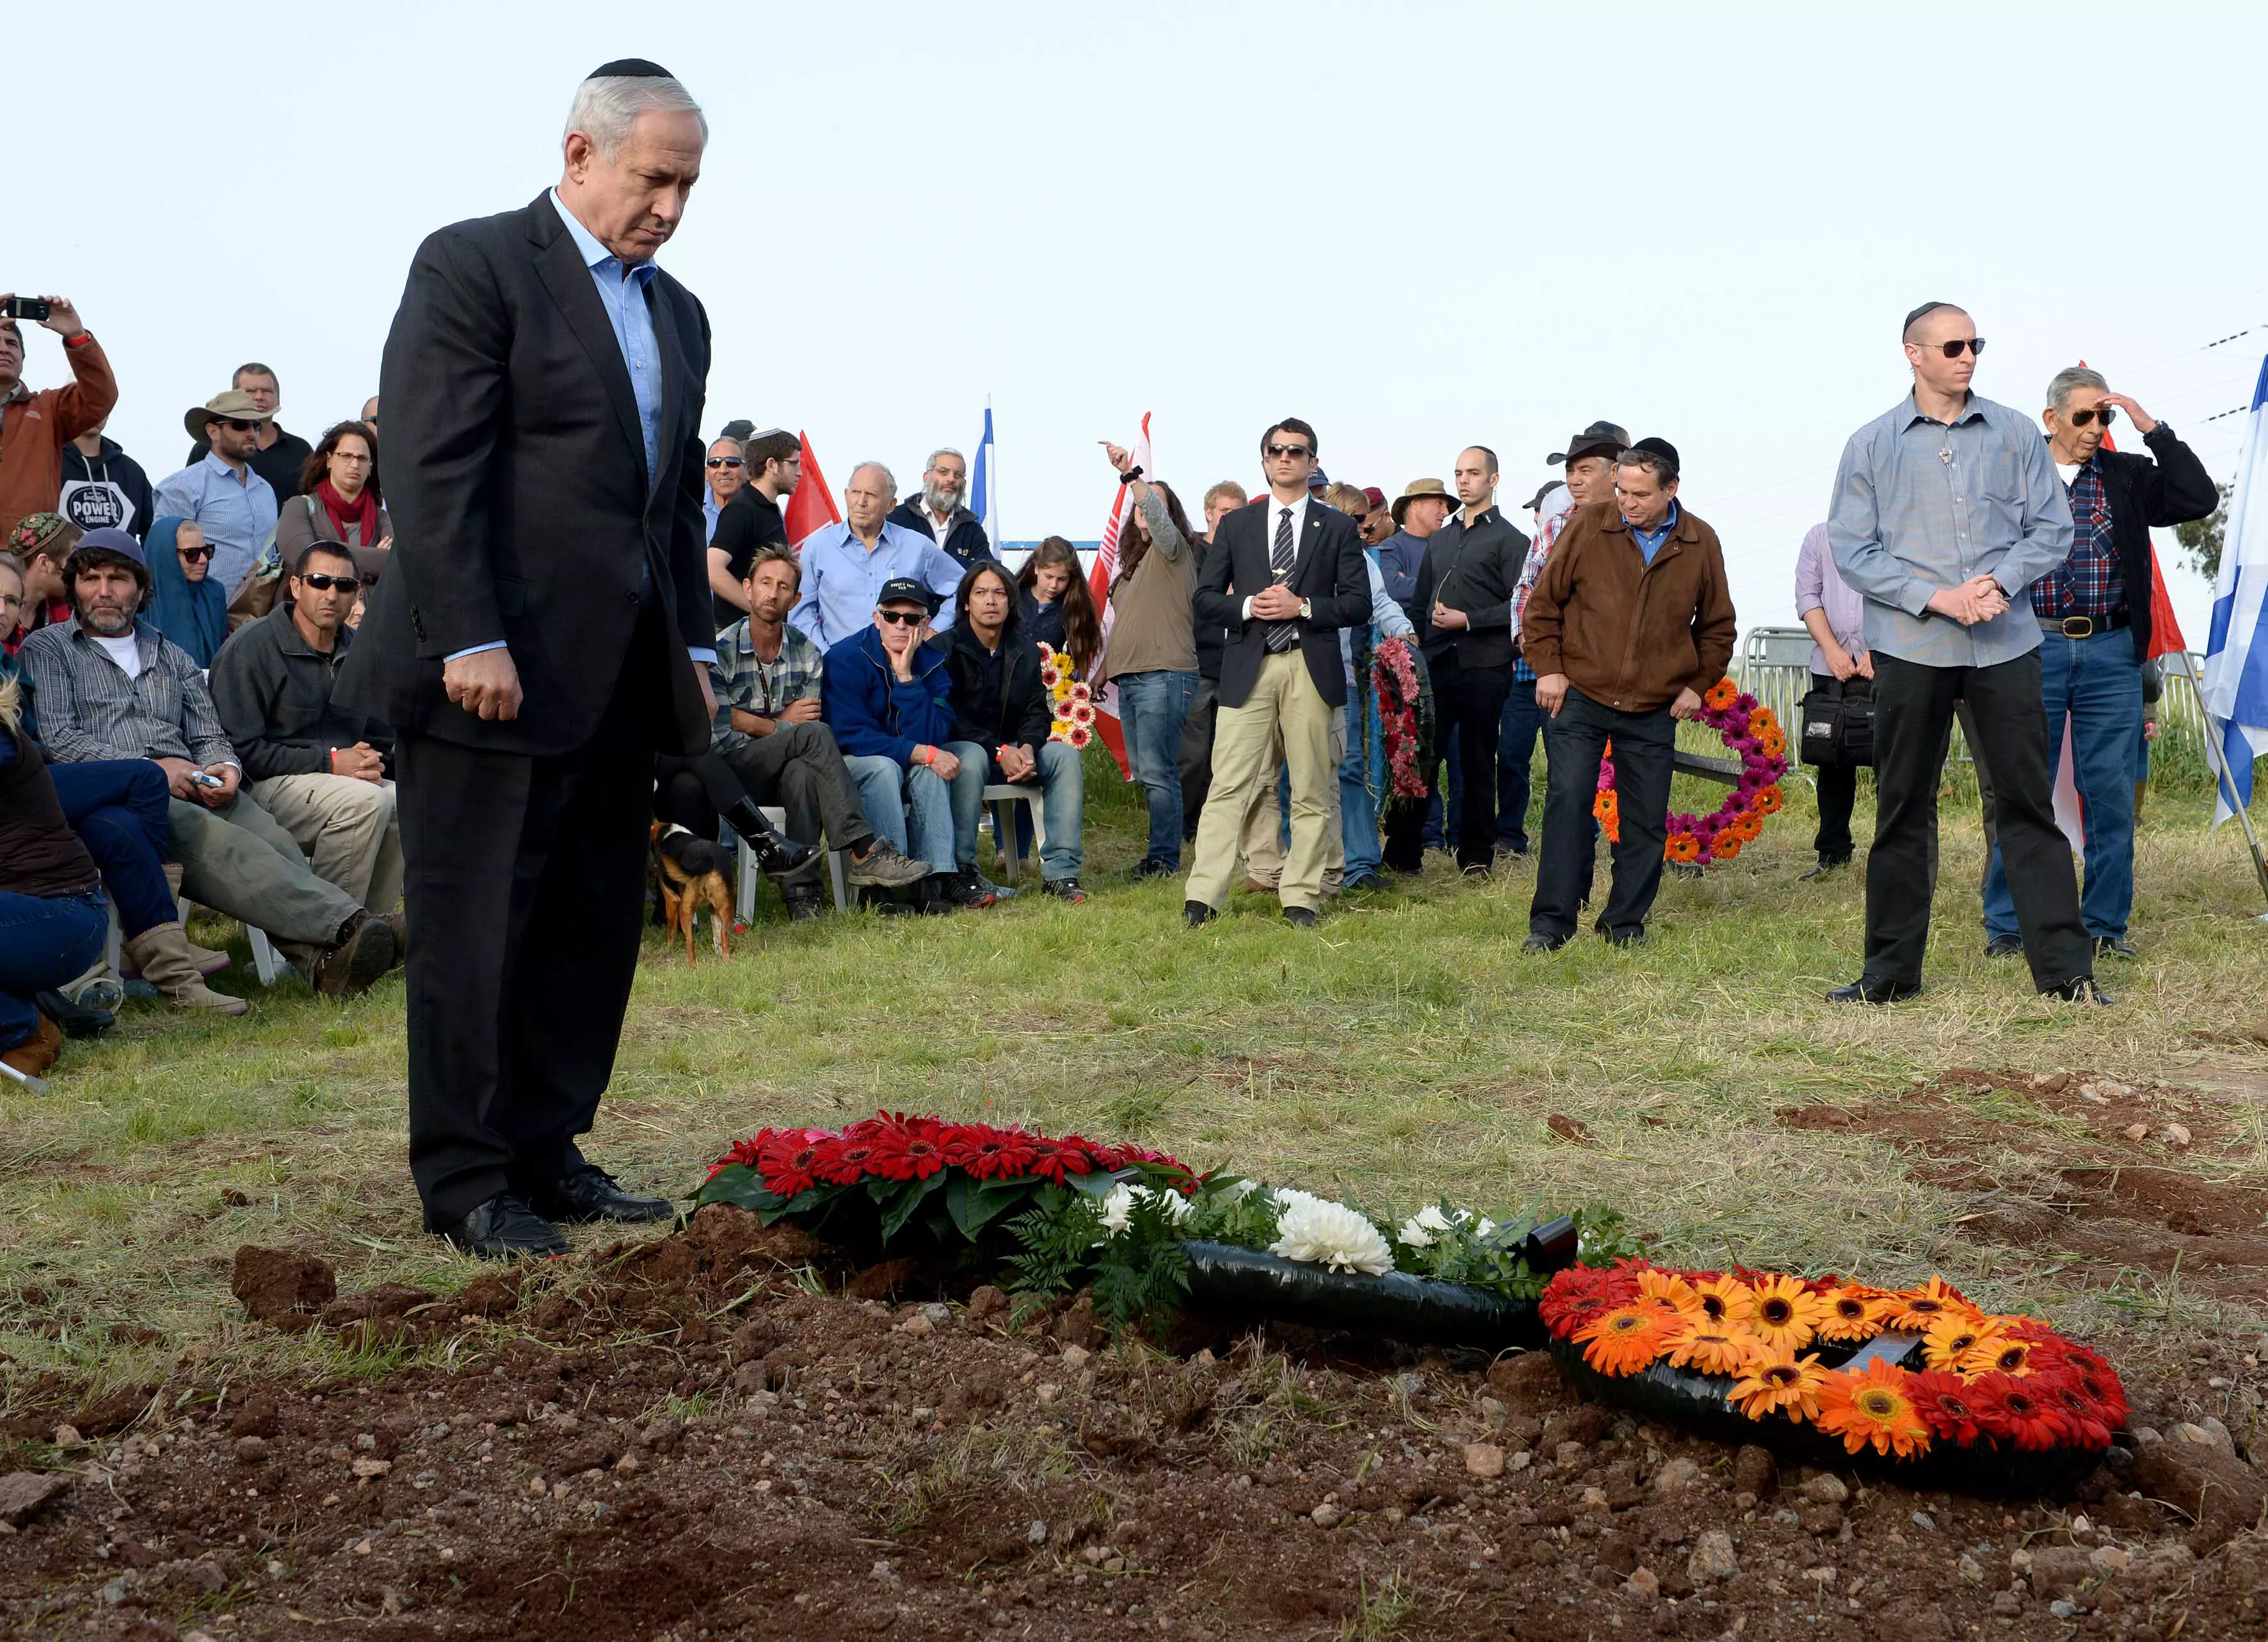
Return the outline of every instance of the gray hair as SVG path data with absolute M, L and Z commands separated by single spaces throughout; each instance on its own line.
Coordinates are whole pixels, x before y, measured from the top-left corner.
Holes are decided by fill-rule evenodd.
M 925 463 L 924 471 L 933 468 L 939 458 L 945 455 L 952 455 L 962 462 L 965 470 L 967 467 L 967 459 L 961 452 L 953 447 L 939 447 L 931 453 Z
M 894 499 L 898 494 L 898 486 L 892 471 L 883 463 L 878 460 L 869 460 L 858 462 L 851 470 L 850 477 L 854 482 L 859 472 L 871 468 L 880 473 L 887 489 L 888 493 Z
M 1634 447 L 1622 450 L 1616 456 L 1617 466 L 1640 468 L 1652 471 L 1658 485 L 1665 489 L 1678 480 L 1677 465 L 1665 453 L 1653 450 Z
M 2108 392 L 2108 382 L 2101 373 L 2085 365 L 2073 365 L 2058 372 L 2050 381 L 2047 390 L 2048 407 L 2061 415 L 2067 408 L 2071 393 L 2075 387 L 2091 387 Z
M 692 113 L 700 120 L 704 144 L 710 129 L 699 106 L 680 81 L 671 77 L 614 76 L 585 79 L 578 85 L 562 137 L 579 130 L 590 139 L 601 160 L 614 161 L 638 116 L 647 112 Z

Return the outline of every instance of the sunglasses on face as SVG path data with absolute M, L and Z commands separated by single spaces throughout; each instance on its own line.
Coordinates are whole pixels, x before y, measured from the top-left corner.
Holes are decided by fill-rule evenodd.
M 258 421 L 232 418 L 222 419 L 222 424 L 233 431 L 240 432 L 256 430 L 259 425 Z
M 884 623 L 917 626 L 926 619 L 921 613 L 887 609 L 877 610 L 877 615 Z
M 357 577 L 335 575 L 328 573 L 315 572 L 306 574 L 299 578 L 304 585 L 317 591 L 327 591 L 335 588 L 344 593 L 353 593 L 360 589 L 362 583 Z
M 181 559 L 208 559 L 212 556 L 213 549 L 209 544 L 176 547 L 177 556 Z
M 1310 454 L 1310 447 L 1301 445 L 1268 444 L 1265 448 L 1265 453 L 1271 458 L 1305 458 Z
M 711 457 L 706 459 L 706 466 L 711 468 L 738 468 L 744 466 L 744 459 L 737 457 L 718 458 Z
M 1980 357 L 1985 343 L 1984 338 L 1953 338 L 1940 344 L 1912 344 L 1926 351 L 1932 347 L 1938 347 L 1948 360 L 1958 358 L 1965 350 L 1974 357 Z
M 2095 422 L 2099 414 L 2101 426 L 2107 431 L 2116 421 L 2117 413 L 2115 407 L 2102 405 L 2095 408 L 2077 409 L 2069 413 L 2070 424 L 2075 428 L 2084 428 Z

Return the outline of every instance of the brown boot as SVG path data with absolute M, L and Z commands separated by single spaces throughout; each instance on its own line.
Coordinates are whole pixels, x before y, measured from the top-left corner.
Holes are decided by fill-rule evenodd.
M 33 1035 L 15 1048 L 0 1054 L 0 1061 L 28 1077 L 39 1078 L 52 1066 L 58 1056 L 63 1039 L 61 1030 L 54 1021 L 41 1013 Z
M 176 1008 L 215 1010 L 231 1015 L 242 1015 L 249 1011 L 247 1000 L 210 990 L 204 985 L 201 973 L 191 958 L 189 945 L 180 922 L 168 922 L 144 931 L 125 946 L 144 979 L 156 988 L 167 1004 Z
M 202 976 L 214 975 L 230 968 L 233 961 L 227 953 L 204 947 L 194 942 L 188 942 L 187 948 L 191 961 Z M 163 862 L 161 865 L 173 899 L 178 904 L 180 899 L 185 868 L 180 862 Z

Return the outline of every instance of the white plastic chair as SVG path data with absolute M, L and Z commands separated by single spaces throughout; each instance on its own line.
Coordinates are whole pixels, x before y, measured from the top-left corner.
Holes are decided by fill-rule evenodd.
M 1046 841 L 1043 816 L 1042 789 L 1036 784 L 991 784 L 983 788 L 982 801 L 992 806 L 996 850 L 1000 857 L 1013 862 L 1013 876 L 1024 876 L 1024 859 L 1018 843 L 1012 806 L 1021 802 L 1028 811 L 1033 835 L 1035 861 Z
M 287 966 L 263 930 L 239 920 L 247 937 L 256 976 L 263 987 L 273 987 Z M 189 920 L 189 903 L 185 897 L 177 901 L 177 915 L 185 930 Z M 114 916 L 114 933 L 116 927 Z
M 738 850 L 736 914 L 743 925 L 753 921 L 757 885 L 762 875 L 752 845 L 735 835 Z M 826 852 L 836 909 L 846 913 L 849 909 L 843 851 L 829 847 Z M 759 812 L 776 831 L 784 831 L 786 817 L 784 807 L 760 806 Z

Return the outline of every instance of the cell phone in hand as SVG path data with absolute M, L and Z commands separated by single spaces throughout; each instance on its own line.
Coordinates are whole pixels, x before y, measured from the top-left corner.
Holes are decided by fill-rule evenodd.
M 194 784 L 214 789 L 225 788 L 225 784 L 223 780 L 202 770 L 195 770 L 189 774 L 188 778 Z
M 18 296 L 0 306 L 0 317 L 43 321 L 50 318 L 51 306 L 46 298 Z

